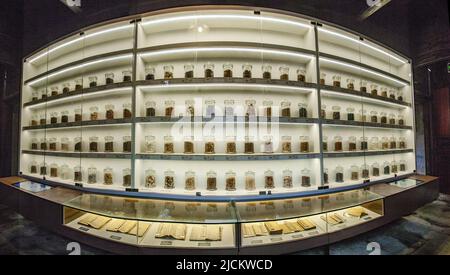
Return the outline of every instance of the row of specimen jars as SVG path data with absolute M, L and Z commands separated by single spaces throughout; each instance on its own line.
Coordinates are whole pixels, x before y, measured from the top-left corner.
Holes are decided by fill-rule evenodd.
M 40 141 L 36 138 L 32 138 L 31 150 L 41 150 L 75 152 L 83 152 L 83 142 L 81 137 L 77 137 L 73 138 L 73 146 L 69 138 L 65 137 L 61 138 L 59 144 L 57 138 L 53 137 L 51 138 L 40 138 Z M 118 151 L 115 147 L 114 136 L 104 136 L 104 152 L 113 152 Z M 95 136 L 90 136 L 88 146 L 90 152 L 100 152 L 100 146 L 99 137 Z M 122 139 L 122 152 L 131 153 L 132 142 L 131 141 L 131 136 L 123 136 Z
M 269 117 L 277 115 L 284 117 L 292 117 L 293 111 L 291 113 L 291 101 L 285 100 L 281 101 L 279 106 L 275 107 L 272 100 L 264 100 L 263 103 L 261 115 Z M 216 115 L 219 110 L 215 100 L 209 99 L 204 101 L 204 113 L 206 117 L 211 117 Z M 181 116 L 192 116 L 199 115 L 202 111 L 197 112 L 195 108 L 196 104 L 194 100 L 189 99 L 185 101 L 185 112 L 178 115 Z M 237 111 L 234 100 L 228 99 L 224 101 L 224 109 L 221 113 L 225 116 L 232 116 L 236 115 Z M 256 100 L 250 99 L 245 100 L 244 112 L 246 116 L 257 116 L 257 111 Z M 174 116 L 176 102 L 172 100 L 166 100 L 164 103 L 164 116 L 169 117 Z M 145 112 L 147 117 L 156 116 L 157 110 L 157 104 L 153 101 L 147 101 L 145 104 Z M 301 118 L 308 118 L 308 105 L 302 102 L 298 104 L 298 116 Z
M 55 162 L 49 166 L 44 162 L 38 165 L 37 161 L 33 161 L 30 166 L 30 174 L 38 174 L 42 176 L 46 176 L 49 175 L 50 177 L 59 178 L 65 180 L 72 180 L 76 182 L 81 182 L 85 181 L 90 184 L 102 183 L 106 185 L 112 185 L 114 182 L 114 173 L 113 169 L 108 167 L 103 170 L 103 179 L 99 178 L 99 173 L 95 167 L 88 167 L 87 178 L 83 177 L 83 170 L 81 166 L 77 166 L 72 169 L 66 164 L 59 166 Z M 123 186 L 127 187 L 131 186 L 131 171 L 128 167 L 122 170 L 123 180 Z M 48 167 L 50 168 L 48 172 Z
M 373 177 L 378 177 L 382 175 L 389 175 L 407 171 L 407 165 L 405 160 L 399 160 L 401 161 L 384 162 L 380 167 L 380 164 L 376 162 L 369 166 L 370 165 L 365 164 L 360 166 L 354 165 L 351 166 L 348 171 L 348 179 L 353 180 L 369 179 L 371 175 Z M 344 168 L 341 166 L 337 166 L 334 170 L 334 178 L 330 178 L 335 181 L 333 182 L 341 183 L 345 181 L 344 172 Z M 329 183 L 330 179 L 329 168 L 325 168 L 324 171 L 324 183 Z
M 372 83 L 369 85 L 368 81 L 364 80 L 360 80 L 360 92 L 370 93 L 372 95 L 380 95 L 380 96 L 401 101 L 405 100 L 404 99 L 402 91 L 395 88 L 390 87 L 380 86 L 376 83 Z M 341 75 L 333 75 L 332 80 L 332 86 L 337 87 L 341 87 Z M 346 88 L 350 90 L 355 90 L 355 79 L 351 78 L 346 78 Z M 326 73 L 321 73 L 320 82 L 321 85 L 326 85 Z
M 45 125 L 49 122 L 52 124 L 74 122 L 79 122 L 83 120 L 82 111 L 83 109 L 79 108 L 74 110 L 73 115 L 73 119 L 70 119 L 69 112 L 67 110 L 59 112 L 55 111 L 51 112 L 48 114 L 44 112 L 39 114 L 36 114 L 32 116 L 30 125 L 33 126 L 41 125 Z M 113 104 L 105 104 L 104 118 L 109 120 L 117 118 L 117 113 Z M 132 107 L 131 103 L 123 103 L 122 116 L 125 120 L 132 117 Z M 101 114 L 97 106 L 93 106 L 89 108 L 89 120 L 98 120 L 101 118 Z M 51 119 L 48 121 L 48 117 Z
M 281 139 L 281 153 L 290 153 L 294 152 L 307 153 L 311 152 L 310 140 L 308 136 L 300 136 L 299 141 L 299 148 L 293 148 L 292 143 L 292 136 L 283 136 Z M 196 151 L 194 137 L 190 136 L 186 136 L 183 140 L 183 153 L 188 154 L 201 153 L 198 149 Z M 216 154 L 216 142 L 214 136 L 209 136 L 203 138 L 204 140 L 204 145 L 201 152 L 207 154 Z M 230 154 L 236 154 L 237 152 L 236 136 L 228 136 L 225 140 L 225 153 Z M 264 136 L 261 146 L 261 151 L 264 153 L 274 153 L 275 150 L 272 136 Z M 158 151 L 155 136 L 145 136 L 145 147 L 144 151 L 147 153 L 155 153 Z M 164 138 L 163 153 L 169 154 L 171 153 L 175 153 L 174 138 L 171 136 L 165 136 Z M 255 142 L 253 137 L 247 136 L 244 142 L 244 149 L 243 153 L 247 154 L 251 154 L 255 153 Z
M 359 140 L 354 136 L 350 136 L 347 140 L 347 145 L 348 151 L 357 151 L 358 149 L 362 151 L 367 150 L 376 150 L 403 149 L 407 149 L 407 143 L 405 137 L 399 137 L 398 139 L 395 137 L 382 137 L 381 139 L 378 137 L 371 137 L 369 140 L 369 137 L 360 137 Z M 343 146 L 344 144 L 342 136 L 336 136 L 330 141 L 327 136 L 323 136 L 323 152 L 332 151 L 338 152 L 345 151 Z M 334 145 L 331 149 L 329 146 L 329 141 Z M 359 142 L 359 148 L 358 145 L 358 140 Z
M 73 81 L 75 82 L 66 82 L 61 85 L 63 86 L 54 85 L 49 88 L 51 89 L 46 89 L 39 91 L 32 91 L 32 101 L 36 101 L 40 99 L 46 99 L 50 97 L 57 96 L 60 94 L 65 94 L 74 91 L 79 91 L 83 89 L 83 79 L 80 78 Z M 107 85 L 115 83 L 115 77 L 114 73 L 110 72 L 105 74 L 105 78 L 104 83 Z M 127 70 L 122 72 L 123 75 L 121 80 L 124 82 L 130 82 L 132 79 L 132 72 L 129 70 Z M 98 85 L 98 81 L 99 77 L 94 75 L 88 77 L 89 87 L 95 87 Z
M 321 118 L 326 119 L 340 120 L 355 121 L 368 122 L 386 124 L 395 125 L 397 124 L 403 126 L 405 125 L 405 120 L 403 115 L 391 113 L 382 112 L 378 113 L 378 112 L 374 110 L 369 112 L 366 110 L 362 109 L 358 111 L 358 116 L 355 115 L 355 108 L 349 107 L 345 110 L 347 111 L 346 116 L 342 114 L 341 106 L 332 106 L 332 111 L 330 112 L 327 111 L 327 105 L 322 105 L 320 114 Z
M 230 78 L 234 76 L 233 71 L 234 65 L 231 63 L 226 63 L 222 65 L 222 72 L 218 75 L 214 74 L 217 72 L 215 64 L 209 63 L 203 64 L 203 75 L 200 77 L 210 78 L 217 77 L 221 77 Z M 255 78 L 255 76 L 252 71 L 253 71 L 253 65 L 247 63 L 242 65 L 242 78 Z M 289 73 L 291 69 L 288 65 L 282 65 L 278 68 L 279 74 L 279 79 L 285 81 L 289 80 Z M 272 73 L 273 69 L 271 65 L 265 64 L 261 66 L 262 76 L 261 74 L 260 78 L 267 79 L 272 79 Z M 174 78 L 174 65 L 162 65 L 164 79 L 170 79 Z M 148 65 L 145 69 L 145 80 L 155 80 L 156 66 Z M 194 78 L 195 76 L 194 72 L 195 66 L 194 64 L 184 64 L 184 78 Z M 297 81 L 305 82 L 306 78 L 306 69 L 303 67 L 295 68 L 297 75 Z

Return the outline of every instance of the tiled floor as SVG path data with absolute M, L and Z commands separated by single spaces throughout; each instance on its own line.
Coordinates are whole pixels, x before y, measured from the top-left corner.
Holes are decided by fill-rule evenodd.
M 441 254 L 450 255 L 450 196 L 442 196 L 438 200 L 417 210 L 414 214 L 403 218 L 384 227 L 332 245 L 328 248 L 319 248 L 296 253 L 300 255 L 311 254 L 322 254 L 329 253 L 333 255 L 352 254 L 368 254 L 367 245 L 374 242 L 379 244 L 382 254 Z M 0 254 L 68 254 L 67 245 L 72 240 L 56 235 L 24 218 L 4 205 L 0 205 Z M 81 254 L 87 255 L 98 254 L 108 254 L 107 252 L 83 245 L 81 245 Z

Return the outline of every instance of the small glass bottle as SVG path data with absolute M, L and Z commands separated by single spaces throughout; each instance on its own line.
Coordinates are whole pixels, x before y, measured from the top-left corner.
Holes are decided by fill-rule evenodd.
M 398 163 L 396 161 L 392 161 L 391 164 L 391 172 L 395 174 L 399 173 L 398 172 Z
M 131 153 L 132 149 L 132 145 L 131 136 L 124 136 L 123 139 L 123 152 L 126 153 Z
M 90 120 L 98 120 L 99 116 L 98 111 L 98 107 L 94 106 L 90 107 Z
M 367 122 L 367 110 L 361 109 L 359 111 L 359 121 L 363 122 Z
M 281 65 L 279 69 L 280 73 L 280 80 L 288 81 L 289 79 L 289 67 L 285 65 L 282 66 Z
M 274 189 L 275 187 L 274 176 L 274 172 L 270 170 L 266 170 L 264 174 L 265 178 L 265 189 Z
M 360 90 L 361 92 L 366 93 L 367 91 L 367 81 L 365 80 L 361 80 L 360 83 Z
M 207 188 L 205 188 L 209 191 L 216 191 L 217 189 L 217 173 L 214 171 L 208 171 L 207 174 Z
M 397 90 L 396 92 L 397 96 L 397 100 L 402 101 L 404 101 L 403 94 L 404 93 L 400 90 Z
M 380 176 L 380 171 L 379 164 L 376 162 L 372 164 L 372 176 L 376 177 Z
M 46 138 L 41 138 L 40 141 L 40 150 L 45 150 L 43 151 L 47 150 L 47 142 Z
M 358 166 L 354 165 L 350 167 L 351 180 L 354 181 L 359 180 L 359 170 Z
M 108 85 L 113 84 L 114 82 L 114 73 L 110 72 L 108 73 L 106 73 L 105 76 L 105 84 Z
M 281 116 L 284 117 L 291 117 L 291 102 L 287 100 L 283 100 L 281 103 Z
M 379 148 L 379 138 L 377 137 L 372 137 L 370 141 L 370 150 L 378 150 Z
M 383 124 L 387 124 L 387 116 L 386 112 L 381 112 L 380 115 L 380 122 Z
M 164 79 L 169 80 L 169 79 L 173 79 L 173 71 L 174 67 L 171 65 L 166 65 L 163 67 L 164 73 Z
M 43 100 L 47 99 L 47 91 L 45 90 L 41 90 L 40 93 L 42 101 Z
M 372 84 L 370 85 L 371 89 L 371 95 L 377 96 L 378 94 L 378 85 L 374 84 Z
M 229 154 L 236 154 L 236 137 L 234 136 L 227 136 L 226 139 L 226 153 Z
M 155 78 L 155 67 L 153 66 L 149 66 L 145 68 L 145 80 L 154 80 Z
M 165 136 L 164 139 L 164 153 L 169 154 L 174 153 L 174 144 L 173 137 L 171 136 Z
M 404 137 L 400 137 L 399 140 L 399 148 L 402 149 L 406 149 L 407 147 L 406 142 L 406 138 Z
M 105 139 L 105 143 L 104 148 L 105 148 L 105 152 L 112 153 L 110 152 L 114 152 L 114 137 L 112 136 L 105 136 L 104 139 Z
M 52 151 L 56 151 L 57 149 L 57 139 L 54 137 L 52 137 L 48 139 L 49 141 L 49 150 Z
M 224 65 L 223 63 L 223 74 L 225 78 L 232 78 L 233 76 L 233 64 L 229 63 L 225 63 Z
M 126 187 L 131 187 L 131 172 L 130 168 L 126 168 L 122 170 L 123 174 L 123 186 Z
M 391 137 L 389 140 L 389 148 L 392 149 L 397 149 L 397 144 L 396 139 L 395 137 Z
M 156 171 L 153 169 L 147 169 L 145 172 L 145 176 L 144 187 L 147 188 L 152 188 L 156 187 Z
M 123 118 L 126 119 L 130 119 L 132 116 L 132 104 L 130 103 L 124 103 L 123 106 Z
M 122 72 L 123 78 L 123 82 L 131 82 L 132 78 L 132 71 L 130 70 L 125 70 Z
M 104 169 L 104 184 L 107 185 L 112 185 L 113 183 L 113 172 L 112 168 L 108 168 L 110 167 Z
M 207 118 L 210 118 L 215 116 L 215 107 L 216 101 L 212 99 L 207 99 L 209 100 L 205 100 L 205 104 L 206 108 L 205 115 Z
M 105 104 L 105 111 L 106 111 L 105 115 L 106 119 L 112 120 L 113 118 L 114 120 L 114 110 L 115 106 L 111 104 L 107 104 L 106 106 Z
M 339 120 L 341 119 L 340 114 L 341 107 L 339 106 L 334 106 L 332 107 L 333 113 L 333 119 L 335 120 Z
M 82 138 L 80 137 L 75 137 L 74 140 L 74 151 L 77 152 L 82 152 Z
M 58 165 L 54 163 L 50 165 L 50 177 L 58 177 L 59 173 L 58 172 Z
M 52 112 L 50 115 L 50 123 L 53 124 L 57 124 L 58 122 L 58 112 Z
M 405 172 L 406 170 L 406 161 L 405 160 L 401 160 L 400 163 L 400 170 L 401 172 Z
M 57 96 L 59 93 L 59 88 L 58 86 L 55 86 L 51 87 L 51 94 L 50 94 L 53 98 L 53 96 Z
M 246 137 L 245 138 L 244 149 L 244 153 L 248 154 L 252 154 L 256 151 L 254 151 L 254 146 L 253 137 L 248 136 Z
M 385 175 L 389 175 L 391 173 L 390 168 L 390 166 L 389 161 L 388 163 L 387 161 L 383 163 L 383 174 Z
M 384 150 L 388 150 L 389 148 L 389 141 L 387 137 L 382 137 L 381 142 L 381 149 Z
M 291 140 L 292 140 L 291 136 L 282 136 L 282 153 L 292 153 L 292 145 Z
M 306 69 L 304 68 L 300 68 L 298 69 L 297 70 L 297 81 L 302 82 L 306 82 Z
M 145 103 L 146 111 L 146 117 L 152 117 L 156 116 L 156 103 L 153 101 L 148 101 Z
M 272 66 L 268 64 L 264 64 L 263 66 L 262 64 L 262 69 L 263 75 L 262 73 L 263 79 L 271 79 L 271 76 Z
M 371 122 L 374 123 L 378 123 L 378 112 L 374 111 L 371 111 L 370 114 L 371 118 Z
M 335 169 L 335 181 L 338 183 L 343 183 L 344 181 L 344 171 L 342 166 L 337 166 Z
M 185 72 L 184 77 L 187 79 L 192 79 L 194 76 L 194 65 L 192 64 L 188 64 L 184 65 L 184 70 Z
M 256 109 L 255 104 L 256 106 L 256 101 L 254 100 L 246 100 L 245 103 L 247 107 L 246 112 L 246 116 L 247 118 L 256 116 Z
M 88 184 L 96 184 L 97 182 L 97 169 L 94 167 L 92 166 L 88 168 Z M 105 175 L 105 185 L 106 183 L 106 173 Z M 111 175 L 111 183 L 112 181 L 112 173 Z
M 42 125 L 45 125 L 47 123 L 46 114 L 47 113 L 41 113 L 40 116 L 40 123 L 38 124 Z
M 350 78 L 348 78 L 347 81 L 347 89 L 352 90 L 356 89 L 355 88 L 354 84 L 355 80 Z
M 356 137 L 352 136 L 348 138 L 348 145 L 349 151 L 356 151 L 357 146 L 356 145 Z
M 175 175 L 174 171 L 170 170 L 166 170 L 164 174 L 165 175 L 164 180 L 164 188 L 167 189 L 174 189 L 175 187 Z
M 243 78 L 252 78 L 252 65 L 248 64 L 244 64 L 243 66 L 242 64 Z
M 194 171 L 186 171 L 185 174 L 185 190 L 195 190 L 196 188 L 196 176 Z
M 273 153 L 273 137 L 271 136 L 264 136 L 263 141 L 263 152 L 266 153 Z
M 213 78 L 214 76 L 214 66 L 215 68 L 214 64 L 210 63 L 206 63 L 208 64 L 204 64 L 204 77 L 207 78 Z
M 38 150 L 38 139 L 36 138 L 32 138 L 31 145 L 31 150 Z
M 74 181 L 79 183 L 83 181 L 83 177 L 82 168 L 81 166 L 75 166 L 74 169 Z
M 76 79 L 75 82 L 75 91 L 79 91 L 83 89 L 83 81 L 80 77 L 79 79 Z
M 247 171 L 245 174 L 245 188 L 247 191 L 251 191 L 256 189 L 255 172 L 251 171 Z
M 322 139 L 323 137 L 322 143 L 322 147 L 324 152 L 328 152 L 328 136 L 323 136 Z
M 208 136 L 206 137 L 205 138 L 205 143 L 204 147 L 205 151 L 205 154 L 215 154 L 215 137 L 213 136 Z
M 169 100 L 165 101 L 165 117 L 169 118 L 172 117 L 174 111 L 175 103 L 173 100 Z
M 354 115 L 355 109 L 352 107 L 348 107 L 347 110 L 347 120 L 350 121 L 354 121 L 355 119 L 355 113 Z
M 98 139 L 100 139 L 96 136 L 93 136 L 89 138 L 89 151 L 92 152 L 98 152 Z
M 333 81 L 333 86 L 336 87 L 341 87 L 341 76 L 339 75 L 335 75 L 332 77 Z
M 272 117 L 273 103 L 273 101 L 271 100 L 264 100 L 263 103 L 263 113 L 265 117 Z
M 301 171 L 301 186 L 304 187 L 310 187 L 311 185 L 312 180 L 311 179 L 311 173 L 309 169 L 306 168 Z
M 184 153 L 187 154 L 193 154 L 194 152 L 194 137 L 192 136 L 185 136 L 184 139 Z
M 185 104 L 186 116 L 193 117 L 195 116 L 195 101 L 191 99 L 187 99 L 189 100 L 185 100 Z
M 320 116 L 321 119 L 326 119 L 327 117 L 327 106 L 325 105 L 321 105 Z
M 69 93 L 71 89 L 70 90 L 70 86 L 71 86 L 69 82 L 65 83 L 63 85 L 63 91 L 62 89 L 63 94 L 65 94 Z
M 320 85 L 326 85 L 326 73 L 321 73 L 320 76 Z
M 97 85 L 97 81 L 99 79 L 95 76 L 90 76 L 89 78 L 88 76 L 89 83 L 89 87 L 96 87 Z
M 283 173 L 283 188 L 292 188 L 293 186 L 293 182 L 292 171 L 290 170 L 284 170 Z
M 396 98 L 396 94 L 395 90 L 391 89 L 390 91 L 389 89 L 389 98 L 395 100 Z
M 398 123 L 400 126 L 404 126 L 405 124 L 404 116 L 402 115 L 398 115 Z
M 309 141 L 309 137 L 307 136 L 300 136 L 300 152 L 303 153 L 308 153 L 310 152 Z
M 79 108 L 78 108 L 74 110 L 74 121 L 77 122 L 81 122 L 82 120 L 82 110 Z
M 362 166 L 361 164 L 361 177 L 364 179 L 368 179 L 369 177 L 369 166 L 367 164 L 363 164 Z
M 390 115 L 389 113 L 389 123 L 390 125 L 394 125 L 396 124 L 395 115 L 391 113 Z
M 298 106 L 299 114 L 299 118 L 306 118 L 308 117 L 307 104 L 303 103 L 299 103 Z
M 225 187 L 226 191 L 235 191 L 236 189 L 236 173 L 232 171 L 227 171 L 225 175 L 225 181 L 226 185 Z
M 360 140 L 360 149 L 361 151 L 365 151 L 368 150 L 368 138 L 366 137 L 361 137 Z
M 234 117 L 234 107 L 235 101 L 229 99 L 224 101 L 225 111 L 225 116 L 228 117 Z
M 65 110 L 61 112 L 61 123 L 68 123 L 69 121 L 69 111 Z
M 334 151 L 337 152 L 342 152 L 343 148 L 342 143 L 342 137 L 340 136 L 335 136 L 334 139 Z
M 45 176 L 47 175 L 47 163 L 43 162 L 42 162 L 39 167 L 40 169 L 40 175 Z
M 381 87 L 381 96 L 387 98 L 388 96 L 388 91 L 387 87 Z
M 324 170 L 323 176 L 323 180 L 324 184 L 328 184 L 329 182 L 329 171 L 326 167 Z
M 155 136 L 146 136 L 145 139 L 145 153 L 155 153 L 156 151 L 156 147 Z
M 37 126 L 39 124 L 38 117 L 37 115 L 32 115 L 32 117 L 30 125 L 33 126 Z
M 32 101 L 36 101 L 40 98 L 37 97 L 39 97 L 39 93 L 36 91 L 32 91 Z

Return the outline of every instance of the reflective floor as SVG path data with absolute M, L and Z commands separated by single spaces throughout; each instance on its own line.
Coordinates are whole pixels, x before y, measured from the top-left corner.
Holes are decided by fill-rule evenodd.
M 441 196 L 439 200 L 423 207 L 411 215 L 403 218 L 384 227 L 339 243 L 333 244 L 328 247 L 323 247 L 297 253 L 299 255 L 311 254 L 352 255 L 366 255 L 372 252 L 372 249 L 368 250 L 368 243 L 372 247 L 380 247 L 380 254 L 441 254 L 450 255 L 450 196 Z M 47 230 L 24 218 L 4 205 L 0 205 L 0 254 L 19 254 L 23 255 L 38 254 L 69 254 L 67 247 L 71 240 L 58 236 Z M 85 255 L 102 254 L 109 254 L 104 251 L 81 244 L 81 254 Z

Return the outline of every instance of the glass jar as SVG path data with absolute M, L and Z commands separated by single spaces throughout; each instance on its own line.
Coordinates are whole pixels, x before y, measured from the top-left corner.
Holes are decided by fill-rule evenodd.
M 361 80 L 360 83 L 360 91 L 364 93 L 368 92 L 367 91 L 367 81 L 363 80 Z
M 114 83 L 114 73 L 110 72 L 108 73 L 106 73 L 105 76 L 105 81 L 106 85 L 109 85 Z
M 77 182 L 82 182 L 83 180 L 82 173 L 83 175 L 81 166 L 75 166 L 74 169 L 74 181 Z
M 355 109 L 353 107 L 349 107 L 348 109 L 347 107 L 347 120 L 350 121 L 354 121 L 355 119 L 355 113 L 354 115 Z
M 108 167 L 104 169 L 104 184 L 107 185 L 112 185 L 113 183 L 113 169 Z
M 40 175 L 45 176 L 47 175 L 47 163 L 43 162 L 40 165 Z
M 323 176 L 323 180 L 324 184 L 328 184 L 329 182 L 329 172 L 327 168 L 325 168 L 324 171 Z
M 383 124 L 387 124 L 387 116 L 386 112 L 381 112 L 380 115 L 380 122 Z
M 43 100 L 47 99 L 47 91 L 45 90 L 41 90 L 40 93 L 42 101 Z
M 233 100 L 226 100 L 224 101 L 225 111 L 225 116 L 234 116 L 234 107 L 235 101 Z
M 307 136 L 301 136 L 300 139 L 300 152 L 303 153 L 308 153 L 310 152 L 309 143 L 309 137 Z
M 321 105 L 320 116 L 321 119 L 326 119 L 326 112 L 327 112 L 326 110 L 327 106 L 325 105 Z
M 273 153 L 273 137 L 271 136 L 264 136 L 263 141 L 263 152 L 266 153 Z
M 272 115 L 272 111 L 273 101 L 269 100 L 264 100 L 263 103 L 263 112 L 264 116 L 269 117 L 273 116 Z
M 192 64 L 188 64 L 184 65 L 184 70 L 185 72 L 184 77 L 187 79 L 192 79 L 194 76 L 194 65 Z
M 115 109 L 114 105 L 110 104 L 106 104 L 108 105 L 105 105 L 105 111 L 106 111 L 105 115 L 106 119 L 112 120 L 113 118 L 114 120 L 114 107 Z
M 132 145 L 131 136 L 124 136 L 123 139 L 123 152 L 126 153 L 131 153 L 132 149 Z
M 51 138 L 49 138 L 49 150 L 52 151 L 56 151 L 57 149 L 57 139 L 53 137 Z
M 381 142 L 381 149 L 384 150 L 388 150 L 389 148 L 389 141 L 387 137 L 382 137 Z
M 297 81 L 302 82 L 306 82 L 306 69 L 304 68 L 300 68 L 298 69 L 297 70 Z
M 65 164 L 61 166 L 60 171 L 60 178 L 64 180 L 69 180 L 71 176 L 70 175 L 71 171 L 68 165 Z
M 401 172 L 405 172 L 406 170 L 406 161 L 405 160 L 401 160 L 400 163 L 400 170 Z
M 355 88 L 354 84 L 355 80 L 353 79 L 347 79 L 347 89 L 352 90 L 356 89 Z
M 242 67 L 243 74 L 243 78 L 252 78 L 252 65 L 248 64 L 244 64 Z
M 406 142 L 406 138 L 404 137 L 400 137 L 399 140 L 399 148 L 402 149 L 406 149 L 407 147 Z
M 94 167 L 92 166 L 88 168 L 88 184 L 96 184 L 97 182 L 97 169 Z M 112 184 L 112 169 L 110 174 L 111 176 L 111 180 L 110 178 L 111 183 L 109 184 Z M 105 185 L 106 183 L 106 170 L 105 172 Z
M 337 75 L 335 75 L 332 77 L 333 81 L 333 86 L 336 87 L 341 87 L 341 76 Z
M 190 99 L 186 100 L 185 101 L 186 115 L 192 117 L 196 116 L 195 115 L 195 101 Z
M 39 95 L 37 91 L 32 91 L 32 101 L 37 101 L 39 98 L 38 99 Z
M 301 186 L 304 187 L 310 187 L 311 185 L 311 173 L 309 169 L 306 168 L 301 171 Z
M 122 170 L 123 174 L 123 186 L 126 187 L 131 187 L 131 172 L 130 168 L 126 168 Z
M 381 96 L 387 98 L 388 96 L 388 91 L 387 87 L 381 87 Z
M 233 64 L 229 63 L 225 63 L 224 65 L 223 63 L 223 74 L 225 78 L 232 78 L 233 76 Z
M 378 113 L 376 111 L 372 111 L 370 112 L 371 118 L 371 122 L 374 123 L 378 123 Z
M 93 106 L 91 107 L 90 108 L 90 119 L 93 120 L 97 120 L 99 118 L 98 111 L 98 107 L 94 106 Z
M 235 154 L 237 152 L 236 149 L 236 137 L 234 136 L 227 136 L 226 139 L 226 153 L 229 154 Z
M 98 152 L 98 142 L 99 138 L 95 136 L 93 136 L 89 138 L 89 151 L 92 152 Z
M 342 119 L 340 117 L 340 113 L 341 107 L 339 106 L 334 106 L 332 107 L 333 113 L 333 118 L 334 120 L 338 120 Z
M 164 188 L 167 189 L 174 189 L 175 187 L 175 175 L 174 171 L 170 170 L 166 170 L 164 174 L 165 175 L 164 184 Z
M 252 117 L 256 116 L 256 109 L 255 104 L 256 106 L 256 101 L 254 100 L 246 100 L 245 103 L 247 107 L 246 112 L 246 117 Z
M 55 86 L 51 87 L 51 94 L 50 94 L 53 98 L 53 96 L 57 96 L 59 93 L 59 88 L 58 86 Z
M 105 139 L 105 143 L 104 148 L 105 148 L 105 152 L 114 152 L 114 137 L 112 136 L 105 136 L 104 139 Z
M 397 148 L 397 144 L 396 139 L 395 137 L 391 137 L 389 140 L 389 142 L 390 146 L 389 144 L 390 149 L 395 149 Z
M 343 148 L 342 143 L 342 137 L 340 136 L 335 136 L 334 139 L 334 151 L 337 152 L 342 152 Z
M 53 124 L 57 124 L 58 122 L 58 112 L 52 112 L 50 115 L 50 123 Z
M 80 137 L 75 137 L 74 140 L 74 151 L 77 152 L 81 152 L 82 150 L 82 138 Z
M 208 171 L 207 174 L 207 190 L 210 191 L 216 191 L 217 189 L 217 173 L 213 171 Z
M 321 73 L 320 76 L 320 85 L 326 85 L 326 73 Z
M 360 149 L 361 151 L 365 151 L 368 150 L 368 138 L 366 137 L 361 137 L 360 140 Z
M 169 80 L 167 79 L 172 79 L 173 77 L 173 71 L 174 67 L 171 65 L 166 65 L 163 67 L 164 73 L 164 79 Z
M 283 188 L 291 188 L 293 187 L 293 183 L 292 172 L 291 170 L 284 170 L 283 173 Z
M 245 189 L 249 191 L 254 190 L 256 189 L 255 172 L 251 171 L 247 171 L 245 174 Z
M 371 95 L 373 95 L 377 96 L 378 94 L 378 85 L 374 84 L 371 84 Z
M 263 66 L 262 64 L 263 79 L 271 79 L 271 76 L 272 66 L 268 64 L 264 64 Z
M 165 117 L 169 117 L 168 118 L 172 117 L 174 110 L 175 102 L 172 100 L 168 100 L 166 101 L 165 102 Z
M 97 85 L 97 81 L 99 79 L 95 76 L 90 76 L 89 78 L 88 76 L 89 83 L 89 87 L 96 87 Z
M 207 64 L 204 64 L 204 77 L 207 78 L 213 78 L 214 76 L 214 66 L 215 68 L 214 64 L 208 62 Z
M 74 121 L 77 122 L 81 122 L 82 120 L 82 110 L 78 108 L 79 109 L 75 109 L 74 112 Z
M 122 72 L 123 78 L 123 82 L 131 82 L 132 80 L 132 71 L 130 70 L 126 70 Z
M 392 161 L 391 164 L 391 172 L 395 174 L 399 173 L 398 172 L 398 167 L 399 169 L 398 164 L 396 161 Z
M 404 116 L 402 115 L 398 115 L 398 123 L 400 126 L 404 126 L 405 124 Z
M 403 96 L 403 92 L 401 90 L 397 90 L 396 92 L 397 96 L 397 100 L 402 101 L 404 100 Z
M 40 116 L 40 123 L 38 124 L 42 125 L 45 125 L 47 123 L 46 114 L 47 113 L 41 113 Z
M 124 103 L 123 106 L 123 118 L 126 119 L 130 119 L 132 116 L 132 104 L 130 103 Z
M 335 169 L 335 181 L 338 183 L 343 183 L 344 181 L 344 171 L 342 166 L 337 166 Z
M 322 147 L 324 152 L 328 152 L 328 136 L 323 136 L 322 139 Z
M 356 145 L 356 137 L 352 136 L 348 138 L 348 145 L 349 151 L 356 151 L 357 146 Z
M 145 152 L 148 153 L 155 153 L 156 151 L 156 147 L 155 136 L 146 136 L 145 139 Z
M 70 83 L 66 82 L 68 83 L 64 83 L 63 86 L 63 91 L 62 89 L 63 94 L 66 94 L 70 92 Z
M 68 123 L 69 121 L 69 111 L 65 110 L 66 111 L 62 111 L 61 114 L 61 123 Z
M 285 100 L 281 102 L 281 116 L 284 117 L 291 117 L 291 102 L 290 102 L 286 100 Z
M 145 103 L 146 111 L 146 117 L 152 117 L 156 116 L 156 103 L 153 101 L 148 101 Z
M 196 188 L 196 179 L 195 172 L 193 171 L 189 171 L 185 172 L 185 190 L 195 190 Z
M 389 98 L 395 100 L 396 98 L 396 94 L 395 90 L 391 90 L 393 89 L 389 90 Z
M 389 123 L 390 125 L 394 125 L 396 124 L 395 115 L 391 113 L 390 115 L 389 113 Z
M 37 115 L 33 115 L 31 121 L 31 126 L 37 126 L 39 124 L 38 117 Z
M 379 148 L 379 138 L 377 137 L 372 137 L 370 141 L 370 150 L 378 150 Z
M 363 164 L 362 166 L 361 164 L 361 177 L 364 179 L 368 179 L 369 177 L 369 166 L 367 164 Z
M 31 150 L 38 150 L 38 139 L 36 138 L 32 138 L 31 145 Z
M 244 153 L 248 154 L 252 154 L 256 151 L 254 151 L 254 146 L 253 137 L 248 136 L 246 137 L 245 138 L 244 149 Z
M 58 177 L 59 173 L 58 172 L 58 165 L 54 163 L 50 165 L 50 177 Z
M 225 181 L 226 185 L 225 187 L 227 191 L 235 191 L 236 189 L 236 173 L 232 171 L 227 171 L 225 175 Z
M 174 153 L 174 144 L 173 137 L 171 136 L 165 136 L 164 139 L 164 153 L 169 154 Z
M 205 151 L 205 154 L 215 154 L 215 137 L 213 136 L 208 136 L 206 137 L 205 138 L 205 143 L 204 147 Z
M 270 170 L 266 170 L 264 174 L 265 178 L 265 189 L 271 189 L 275 188 L 274 176 L 274 172 Z
M 83 89 L 83 81 L 80 77 L 80 79 L 76 79 L 75 82 L 75 91 L 79 91 Z
M 151 169 L 147 169 L 145 172 L 145 178 L 144 187 L 147 188 L 152 188 L 156 187 L 156 174 L 155 170 Z
M 285 65 L 282 66 L 281 65 L 279 69 L 280 73 L 280 80 L 288 81 L 289 79 L 289 67 Z
M 185 136 L 184 139 L 184 153 L 187 154 L 193 154 L 194 152 L 194 137 L 192 136 Z
M 372 176 L 376 177 L 380 176 L 380 170 L 379 165 L 376 161 L 373 165 L 372 163 Z
M 307 104 L 303 103 L 299 103 L 298 106 L 299 114 L 299 118 L 307 118 L 308 116 L 307 108 Z
M 292 140 L 291 136 L 282 136 L 282 153 L 292 153 L 292 145 L 291 140 Z
M 384 162 L 383 165 L 383 173 L 384 175 L 388 175 L 392 172 L 390 170 L 390 166 L 389 162 Z
M 359 170 L 358 166 L 354 165 L 350 167 L 351 180 L 354 181 L 359 180 Z
M 205 114 L 207 118 L 214 117 L 215 115 L 215 105 L 216 101 L 212 99 L 207 99 L 209 100 L 205 100 L 206 111 Z
M 153 66 L 149 66 L 145 68 L 145 80 L 154 80 L 155 78 L 155 67 Z
M 41 138 L 40 141 L 40 150 L 45 150 L 43 151 L 47 150 L 47 142 L 45 138 Z

